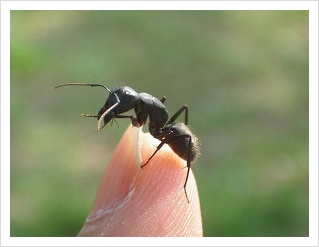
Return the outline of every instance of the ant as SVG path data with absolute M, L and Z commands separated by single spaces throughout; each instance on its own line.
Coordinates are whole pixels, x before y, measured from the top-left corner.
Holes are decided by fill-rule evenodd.
M 187 161 L 187 173 L 184 185 L 184 191 L 189 204 L 189 199 L 186 190 L 186 186 L 188 179 L 192 161 L 194 161 L 199 151 L 199 146 L 197 137 L 194 135 L 188 127 L 188 106 L 184 104 L 170 119 L 164 103 L 166 99 L 165 96 L 160 100 L 147 93 L 138 93 L 130 87 L 125 86 L 112 90 L 101 84 L 75 83 L 67 83 L 56 86 L 55 88 L 66 86 L 80 86 L 101 87 L 105 89 L 109 92 L 109 96 L 103 106 L 99 111 L 97 115 L 85 114 L 81 114 L 81 116 L 88 117 L 97 117 L 98 121 L 95 131 L 99 131 L 109 123 L 117 118 L 130 118 L 133 126 L 140 127 L 146 124 L 147 119 L 149 116 L 149 133 L 155 138 L 161 141 L 156 150 L 141 168 L 145 167 L 148 163 L 161 148 L 164 144 L 168 144 L 175 153 L 183 159 Z M 175 123 L 176 118 L 185 110 L 185 118 L 184 123 L 180 122 Z M 129 115 L 121 115 L 131 109 L 135 110 L 136 117 Z M 101 127 L 102 120 L 105 124 Z

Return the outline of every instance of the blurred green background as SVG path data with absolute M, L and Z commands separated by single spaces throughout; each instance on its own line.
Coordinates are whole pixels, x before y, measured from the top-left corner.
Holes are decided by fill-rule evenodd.
M 308 11 L 11 11 L 11 224 L 11 236 L 73 236 L 77 234 L 89 213 L 105 167 L 122 134 L 129 124 L 129 120 L 118 120 L 119 125 L 108 126 L 98 133 L 92 131 L 96 126 L 96 119 L 80 118 L 80 113 L 96 114 L 107 98 L 105 90 L 82 87 L 72 87 L 53 90 L 54 85 L 69 82 L 82 82 L 101 83 L 111 88 L 123 85 L 131 86 L 138 92 L 147 92 L 159 98 L 165 94 L 167 98 L 166 105 L 171 115 L 184 104 L 189 104 L 189 123 L 201 142 L 201 156 L 193 167 L 200 195 L 204 232 L 206 236 L 308 236 L 308 88 Z

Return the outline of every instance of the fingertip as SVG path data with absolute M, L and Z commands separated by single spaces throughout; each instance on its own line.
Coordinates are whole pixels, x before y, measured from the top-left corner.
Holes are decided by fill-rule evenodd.
M 104 174 L 92 211 L 79 236 L 203 236 L 200 206 L 196 183 L 193 173 L 190 171 L 189 177 L 186 187 L 189 203 L 188 202 L 183 188 L 186 176 L 187 169 L 183 169 L 187 163 L 179 157 L 170 149 L 168 145 L 164 145 L 160 150 L 143 169 L 141 167 L 151 156 L 160 142 L 148 133 L 143 133 L 140 128 L 130 126 L 126 131 L 119 143 Z
M 137 178 L 137 177 L 141 170 L 139 166 L 141 162 L 141 138 L 142 132 L 140 128 L 136 128 L 130 125 L 126 130 L 114 152 L 108 164 L 101 182 L 90 217 L 91 218 L 96 217 L 95 213 L 100 212 L 120 203 L 126 199 L 130 192 L 134 188 Z
M 199 237 L 203 236 L 202 222 L 200 204 L 196 181 L 191 169 L 189 175 L 186 185 L 186 190 L 189 201 L 187 199 L 184 189 L 184 185 L 186 177 L 187 169 L 184 169 L 187 163 L 173 152 L 167 144 L 162 148 L 143 169 L 139 181 L 139 187 L 136 191 L 136 200 L 142 200 L 144 204 L 137 207 L 143 207 L 143 214 L 154 217 L 151 222 L 159 222 L 150 228 L 148 223 L 144 225 L 149 226 L 143 229 L 145 233 L 152 230 L 153 236 L 195 236 Z M 144 142 L 142 152 L 143 161 L 147 160 L 153 153 L 159 143 L 148 132 L 143 136 Z M 138 205 L 137 201 L 134 205 Z

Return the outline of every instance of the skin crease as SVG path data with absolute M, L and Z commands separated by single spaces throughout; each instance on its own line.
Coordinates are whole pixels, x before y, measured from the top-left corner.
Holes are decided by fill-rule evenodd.
M 183 187 L 185 181 L 187 169 L 183 169 L 186 165 L 186 161 L 182 159 L 171 150 L 168 145 L 164 145 L 162 148 L 143 169 L 139 167 L 146 162 L 155 150 L 159 142 L 148 133 L 143 133 L 140 128 L 133 127 L 130 125 L 123 136 L 114 152 L 105 172 L 93 206 L 92 210 L 78 236 L 91 236 L 144 237 L 151 236 L 156 237 L 165 236 L 180 237 L 184 236 L 195 237 L 203 237 L 202 222 L 199 199 L 196 182 L 191 170 L 189 176 L 186 189 L 190 202 L 188 204 Z

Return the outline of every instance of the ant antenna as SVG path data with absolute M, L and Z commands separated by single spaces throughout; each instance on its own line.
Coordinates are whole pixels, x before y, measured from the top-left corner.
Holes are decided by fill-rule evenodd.
M 80 83 L 65 83 L 67 84 L 62 84 L 55 87 L 54 88 L 56 89 L 63 86 L 88 86 L 95 87 L 97 86 L 102 87 L 112 94 L 114 93 L 111 90 L 105 86 L 101 84 L 96 84 Z
M 101 116 L 95 115 L 85 114 L 81 114 L 81 116 L 88 117 L 99 117 L 98 123 L 96 131 L 98 131 L 103 128 L 106 124 L 101 127 L 100 126 L 102 121 L 107 114 L 117 106 L 120 102 L 120 100 L 117 94 L 116 93 L 111 91 L 110 89 L 105 86 L 101 84 L 97 84 L 81 83 L 66 83 L 64 84 L 59 85 L 53 88 L 55 88 L 56 89 L 60 87 L 67 86 L 85 86 L 98 87 L 96 86 L 102 87 L 107 90 L 110 94 L 115 96 L 116 100 L 116 103 L 114 104 L 104 112 Z

